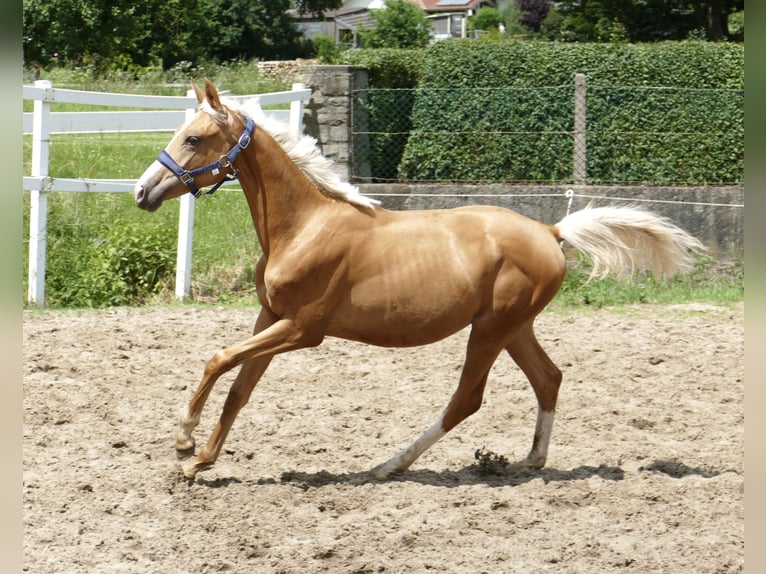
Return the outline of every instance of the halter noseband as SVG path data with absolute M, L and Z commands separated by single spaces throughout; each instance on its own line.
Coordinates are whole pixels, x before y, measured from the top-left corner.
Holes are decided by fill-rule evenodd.
M 218 161 L 190 171 L 183 168 L 174 160 L 166 150 L 162 150 L 157 159 L 158 162 L 170 170 L 187 186 L 194 197 L 198 198 L 203 194 L 194 182 L 194 178 L 208 172 L 212 172 L 216 176 L 221 168 L 228 168 L 232 171 L 213 186 L 206 194 L 213 194 L 224 182 L 233 180 L 237 178 L 239 170 L 234 167 L 233 163 L 239 154 L 243 150 L 250 144 L 255 127 L 255 124 L 251 118 L 245 116 L 245 125 L 244 130 L 237 143 L 227 154 L 221 156 Z

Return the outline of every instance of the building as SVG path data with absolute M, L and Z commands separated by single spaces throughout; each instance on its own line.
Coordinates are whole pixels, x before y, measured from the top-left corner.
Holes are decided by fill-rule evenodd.
M 358 30 L 374 27 L 374 21 L 370 16 L 370 10 L 385 8 L 384 0 L 348 0 L 343 2 L 343 6 L 337 10 L 329 11 L 318 17 L 311 14 L 300 14 L 296 11 L 292 11 L 292 16 L 296 20 L 298 28 L 306 38 L 310 39 L 315 36 L 321 34 L 335 39 L 336 43 L 348 47 L 361 47 L 361 42 Z M 468 18 L 484 6 L 496 7 L 495 0 L 409 0 L 426 13 L 432 24 L 432 37 L 434 41 L 452 38 L 467 38 L 466 25 Z

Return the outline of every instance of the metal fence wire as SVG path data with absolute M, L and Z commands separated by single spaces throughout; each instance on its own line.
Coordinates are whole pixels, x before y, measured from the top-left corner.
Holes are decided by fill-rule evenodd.
M 578 74 L 573 85 L 526 88 L 370 89 L 354 91 L 352 113 L 352 178 L 356 183 L 421 182 L 560 184 L 719 185 L 742 184 L 744 176 L 744 90 L 587 85 L 583 75 Z

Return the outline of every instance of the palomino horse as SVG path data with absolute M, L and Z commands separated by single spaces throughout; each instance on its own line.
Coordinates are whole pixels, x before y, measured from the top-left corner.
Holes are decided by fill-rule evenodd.
M 593 274 L 625 274 L 642 267 L 666 275 L 689 267 L 692 252 L 703 250 L 701 243 L 665 219 L 634 208 L 592 208 L 572 213 L 554 226 L 544 225 L 512 211 L 496 207 L 477 206 L 440 210 L 396 212 L 383 209 L 334 174 L 330 161 L 319 153 L 314 138 L 289 136 L 284 126 L 269 123 L 256 106 L 253 110 L 221 100 L 215 86 L 206 80 L 204 90 L 194 85 L 200 106 L 196 114 L 183 126 L 135 185 L 135 200 L 140 208 L 154 212 L 164 201 L 190 192 L 199 197 L 203 188 L 237 177 L 245 194 L 263 253 L 257 264 L 257 293 L 262 306 L 251 337 L 215 353 L 205 366 L 201 383 L 180 418 L 175 445 L 180 458 L 193 456 L 196 444 L 191 435 L 213 386 L 222 374 L 241 364 L 241 369 L 230 389 L 219 420 L 204 448 L 181 468 L 188 479 L 214 464 L 238 412 L 245 404 L 274 355 L 320 344 L 326 335 L 388 347 L 427 345 L 471 326 L 464 365 L 456 391 L 438 420 L 408 447 L 371 471 L 380 479 L 404 470 L 447 432 L 480 408 L 490 367 L 505 349 L 529 379 L 539 404 L 532 450 L 517 468 L 540 468 L 545 464 L 562 374 L 536 341 L 532 321 L 558 292 L 567 268 L 560 244 L 564 239 L 593 261 Z

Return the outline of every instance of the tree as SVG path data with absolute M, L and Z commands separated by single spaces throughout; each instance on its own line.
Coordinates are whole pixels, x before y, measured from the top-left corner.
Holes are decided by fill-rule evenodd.
M 44 64 L 52 59 L 77 62 L 96 58 L 107 59 L 121 54 L 134 52 L 150 33 L 151 27 L 150 14 L 154 11 L 146 5 L 152 0 L 144 0 L 117 6 L 106 6 L 101 2 L 91 2 L 87 0 L 23 0 L 22 7 L 23 37 L 23 49 L 25 61 L 36 60 Z
M 731 37 L 731 35 L 728 24 L 729 16 L 736 12 L 744 11 L 744 0 L 698 0 L 690 2 L 698 24 L 705 32 L 708 38 L 712 40 L 718 40 Z
M 341 7 L 343 3 L 342 0 L 294 0 L 294 3 L 300 14 L 304 14 L 309 13 L 316 16 L 321 16 L 324 12 L 337 9 Z
M 302 54 L 301 37 L 288 11 L 292 4 L 288 0 L 100 0 L 23 0 L 23 52 L 26 61 L 36 60 L 44 65 L 52 61 L 122 69 L 161 64 L 165 69 L 183 61 L 195 64 L 205 60 L 214 62 L 257 57 L 265 59 L 291 58 Z M 341 0 L 311 0 L 310 5 L 337 3 Z
M 498 30 L 501 20 L 498 10 L 495 8 L 484 6 L 477 13 L 469 18 L 467 25 L 469 30 Z
M 425 12 L 407 0 L 385 0 L 384 8 L 370 10 L 370 16 L 375 22 L 375 27 L 368 30 L 360 30 L 359 34 L 365 46 L 369 48 L 411 48 L 424 47 L 429 43 L 431 26 Z
M 552 6 L 551 0 L 516 0 L 516 4 L 521 14 L 519 22 L 527 28 L 535 32 L 539 31 L 542 24 Z
M 730 15 L 744 10 L 744 0 L 560 0 L 555 8 L 562 16 L 559 31 L 560 39 L 572 41 L 608 41 L 616 34 L 623 34 L 631 41 L 682 40 L 696 35 L 696 31 L 700 30 L 708 40 L 717 40 L 736 37 L 728 30 L 728 20 Z
M 249 0 L 212 0 L 217 31 L 211 39 L 215 59 L 226 61 L 238 59 L 249 59 L 255 57 L 262 59 L 287 59 L 296 56 L 301 36 L 294 23 L 287 12 L 291 5 L 290 0 L 272 0 L 256 2 Z
M 152 64 L 158 58 L 174 60 L 193 59 L 205 54 L 207 44 L 198 39 L 214 36 L 209 0 L 145 0 L 101 2 L 86 0 L 23 0 L 23 48 L 25 60 L 36 60 L 45 63 L 55 60 L 77 64 L 88 64 L 96 67 L 115 66 L 123 68 L 130 65 L 145 66 Z

